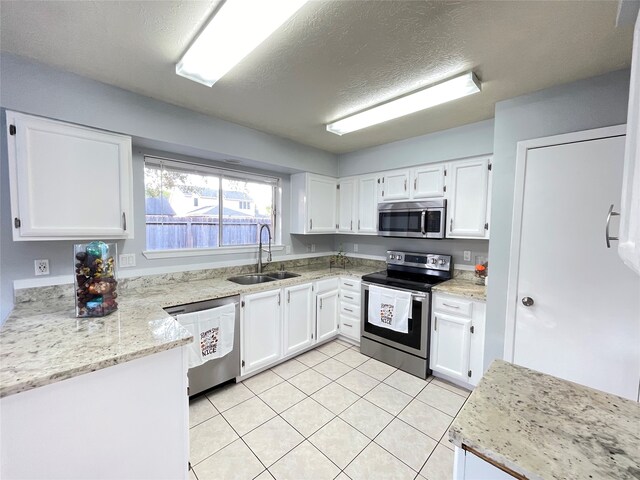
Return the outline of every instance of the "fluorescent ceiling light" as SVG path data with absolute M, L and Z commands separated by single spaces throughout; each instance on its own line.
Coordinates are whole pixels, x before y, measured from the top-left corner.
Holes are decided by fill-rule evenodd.
M 176 73 L 204 85 L 211 86 L 275 31 L 289 18 L 307 2 L 306 0 L 227 0 L 209 22 L 176 65 Z
M 468 72 L 464 74 L 418 91 L 326 125 L 327 131 L 338 135 L 342 135 L 422 110 L 475 93 L 480 92 L 481 84 L 473 72 Z

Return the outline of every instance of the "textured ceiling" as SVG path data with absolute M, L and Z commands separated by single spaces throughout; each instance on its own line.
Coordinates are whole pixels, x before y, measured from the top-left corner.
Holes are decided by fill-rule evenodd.
M 1 1 L 0 49 L 21 55 L 128 90 L 337 153 L 341 153 L 491 118 L 497 101 L 555 85 L 626 67 L 630 64 L 632 27 L 615 29 L 617 1 L 348 1 L 312 1 L 210 89 L 175 75 L 175 64 L 219 2 L 215 1 L 128 1 Z M 324 124 L 406 92 L 473 68 L 484 84 L 482 93 L 341 137 L 325 132 Z

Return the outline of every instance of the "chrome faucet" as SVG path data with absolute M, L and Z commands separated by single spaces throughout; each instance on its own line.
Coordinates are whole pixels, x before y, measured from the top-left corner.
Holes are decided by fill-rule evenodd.
M 265 227 L 267 229 L 268 235 L 267 264 L 272 261 L 271 246 L 271 241 L 272 239 L 270 229 L 267 224 L 263 224 L 260 228 L 259 233 L 259 249 L 258 254 L 257 273 L 262 273 L 263 268 L 262 255 L 264 249 L 262 242 L 262 232 Z

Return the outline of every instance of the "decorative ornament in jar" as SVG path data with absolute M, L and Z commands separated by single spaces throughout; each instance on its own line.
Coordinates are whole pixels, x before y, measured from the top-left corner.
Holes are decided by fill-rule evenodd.
M 74 244 L 75 275 L 74 273 L 76 317 L 99 317 L 107 315 L 117 309 L 117 290 L 116 267 L 117 247 L 115 243 L 108 244 L 101 241 L 96 241 L 86 244 Z

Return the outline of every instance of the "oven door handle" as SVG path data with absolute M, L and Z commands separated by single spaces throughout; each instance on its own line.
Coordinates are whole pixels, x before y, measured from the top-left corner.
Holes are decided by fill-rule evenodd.
M 397 290 L 401 291 L 410 292 L 413 301 L 423 302 L 429 294 L 427 293 L 418 292 L 399 288 L 393 287 L 384 287 L 382 288 L 387 288 L 393 290 Z M 373 285 L 383 287 L 382 285 L 378 285 L 371 283 L 362 281 L 362 286 L 363 290 L 369 290 L 369 286 Z
M 426 214 L 426 210 L 422 210 L 421 215 L 421 231 L 422 235 L 426 235 L 425 226 Z

